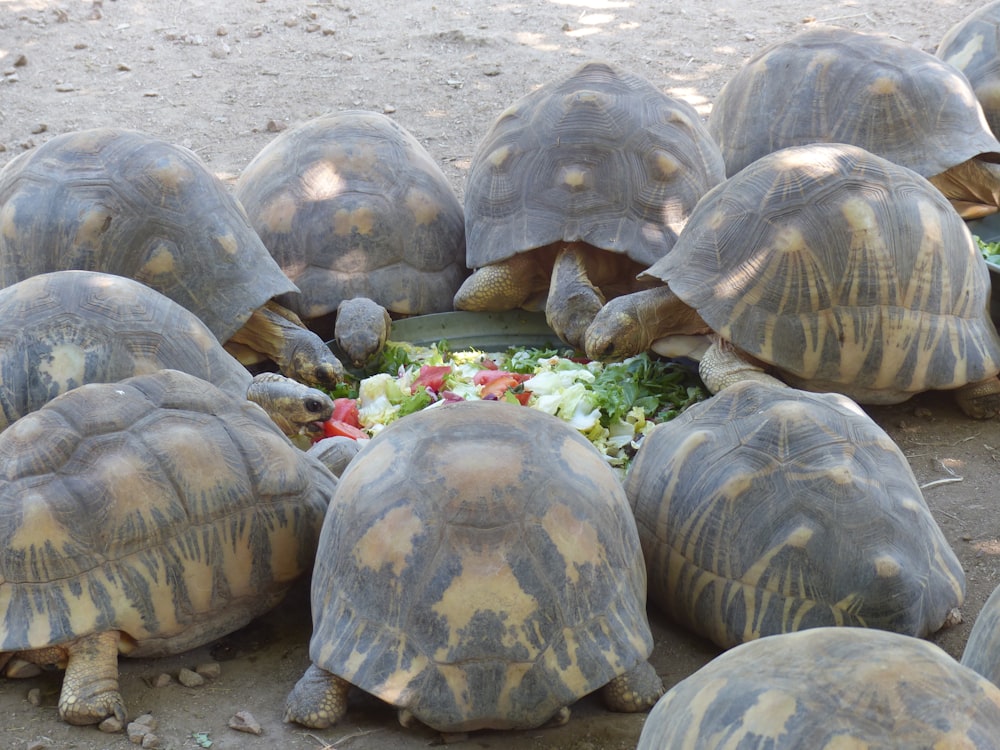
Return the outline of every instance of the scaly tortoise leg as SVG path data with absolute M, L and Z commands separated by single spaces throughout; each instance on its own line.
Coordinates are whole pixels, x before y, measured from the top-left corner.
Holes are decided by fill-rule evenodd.
M 979 419 L 988 419 L 1000 415 L 1000 377 L 995 376 L 982 381 L 967 384 L 955 390 L 955 398 L 961 410 L 968 416 Z
M 588 256 L 600 252 L 581 243 L 567 243 L 559 251 L 553 266 L 546 306 L 546 318 L 549 325 L 563 341 L 578 350 L 584 350 L 587 329 L 606 302 L 605 296 L 593 282 L 588 267 Z
M 324 729 L 334 725 L 346 714 L 350 683 L 335 675 L 314 665 L 310 665 L 288 695 L 283 721 L 315 729 Z
M 655 669 L 648 661 L 643 661 L 631 670 L 615 678 L 601 688 L 601 696 L 607 708 L 612 711 L 623 712 L 638 712 L 651 708 L 665 692 L 662 681 Z
M 119 633 L 114 630 L 82 637 L 62 647 L 67 653 L 67 664 L 58 706 L 61 718 L 69 724 L 82 725 L 98 723 L 111 716 L 115 717 L 124 725 L 127 715 L 122 697 L 119 692 L 118 667 Z
M 474 271 L 463 283 L 454 296 L 453 303 L 456 310 L 497 312 L 521 308 L 536 292 L 548 289 L 549 274 L 534 252 L 517 254 L 503 262 L 482 267 Z
M 253 312 L 245 324 L 224 344 L 228 352 L 245 362 L 245 350 L 262 354 L 275 363 L 283 374 L 306 384 L 331 388 L 337 385 L 344 377 L 344 369 L 342 364 L 318 335 L 307 328 L 295 314 L 272 300 Z
M 788 388 L 787 384 L 765 372 L 763 368 L 743 357 L 728 343 L 715 339 L 702 356 L 699 365 L 699 375 L 710 393 L 716 394 L 726 387 L 742 381 L 754 381 Z

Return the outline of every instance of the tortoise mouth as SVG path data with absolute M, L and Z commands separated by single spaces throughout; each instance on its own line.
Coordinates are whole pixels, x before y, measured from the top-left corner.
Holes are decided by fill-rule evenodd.
M 324 421 L 314 421 L 307 423 L 303 426 L 302 431 L 305 434 L 311 435 L 322 434 L 324 431 Z

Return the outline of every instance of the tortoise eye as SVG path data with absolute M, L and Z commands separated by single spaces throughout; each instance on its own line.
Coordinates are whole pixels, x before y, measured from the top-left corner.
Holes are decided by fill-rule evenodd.
M 308 412 L 313 413 L 320 413 L 324 411 L 323 403 L 319 400 L 314 398 L 307 398 L 305 401 L 305 407 Z

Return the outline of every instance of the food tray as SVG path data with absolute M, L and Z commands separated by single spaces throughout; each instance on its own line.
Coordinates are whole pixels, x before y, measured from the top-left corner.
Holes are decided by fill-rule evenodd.
M 542 312 L 511 311 L 494 313 L 458 311 L 415 316 L 394 321 L 388 339 L 426 346 L 445 339 L 452 351 L 459 351 L 464 349 L 491 350 L 504 350 L 511 347 L 565 348 L 547 322 Z

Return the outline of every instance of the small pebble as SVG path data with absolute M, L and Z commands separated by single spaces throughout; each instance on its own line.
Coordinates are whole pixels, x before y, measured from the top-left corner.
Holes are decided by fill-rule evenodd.
M 31 134 L 39 134 L 43 133 L 47 131 L 47 124 L 40 123 L 31 129 Z
M 143 97 L 152 98 L 159 97 L 159 92 L 150 90 L 143 93 Z
M 240 711 L 229 719 L 228 726 L 237 731 L 257 735 L 262 735 L 262 727 L 252 714 L 248 711 Z
M 75 44 L 74 43 L 73 48 L 76 50 L 82 50 L 87 48 L 88 47 L 87 43 L 79 42 Z
M 21 54 L 13 63 L 14 67 L 22 67 L 26 66 L 28 61 L 25 55 Z
M 126 734 L 130 742 L 137 745 L 142 744 L 143 738 L 150 733 L 150 728 L 142 723 L 132 722 L 126 726 Z
M 98 726 L 99 730 L 105 733 L 118 733 L 123 730 L 123 726 L 121 720 L 114 716 L 109 716 L 99 723 Z
M 391 114 L 395 113 L 398 109 L 393 105 L 387 104 L 384 105 L 382 110 L 384 114 Z
M 160 688 L 165 687 L 173 681 L 171 676 L 166 673 L 160 673 L 152 682 L 152 686 L 156 688 Z
M 120 61 L 117 65 L 117 70 L 125 72 L 131 71 L 131 67 L 126 63 Z
M 219 26 L 216 31 L 216 36 L 223 37 L 228 35 L 228 29 L 224 26 Z
M 288 128 L 287 124 L 282 122 L 273 120 L 268 120 L 266 127 L 267 132 L 280 132 Z
M 190 669 L 182 668 L 178 674 L 178 681 L 183 685 L 187 687 L 199 687 L 205 684 L 205 678 L 196 672 Z
M 55 90 L 62 93 L 75 91 L 77 86 L 67 83 L 60 83 L 55 86 Z
M 149 730 L 155 730 L 158 726 L 158 722 L 152 714 L 146 713 L 135 718 L 132 723 L 146 727 Z
M 36 706 L 41 706 L 41 692 L 39 688 L 33 688 L 28 691 L 27 696 L 27 700 L 31 705 Z
M 42 736 L 32 741 L 26 746 L 26 750 L 46 750 L 55 746 L 53 742 L 50 738 Z
M 221 673 L 221 665 L 215 661 L 198 665 L 195 669 L 196 673 L 207 679 L 215 679 L 219 677 Z
M 157 750 L 163 747 L 162 742 L 158 736 L 152 733 L 148 733 L 142 737 L 141 747 L 147 750 Z

